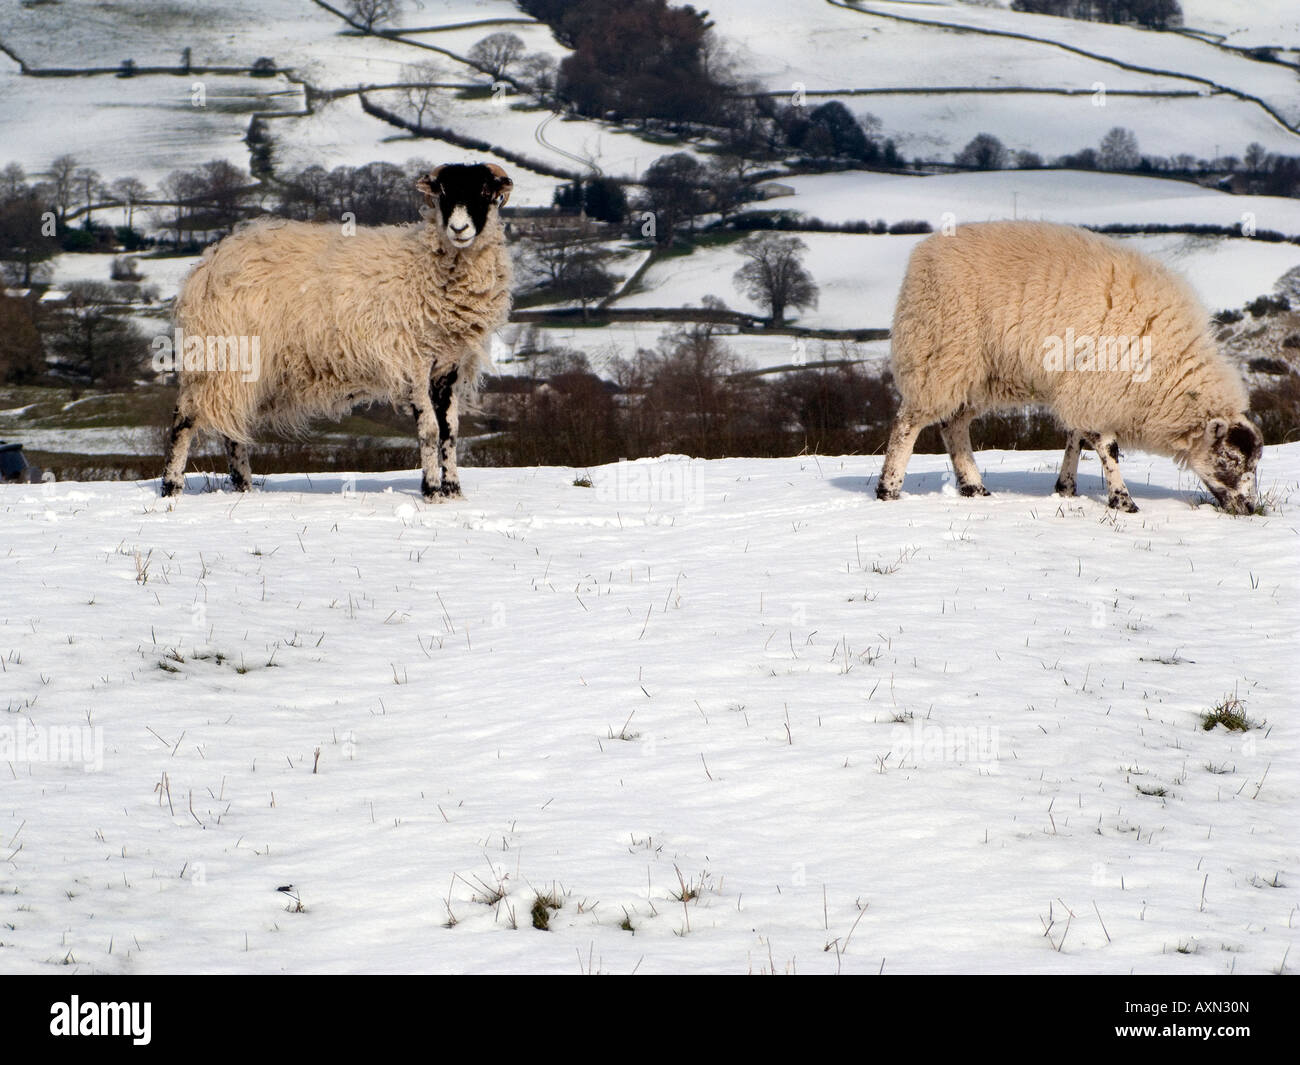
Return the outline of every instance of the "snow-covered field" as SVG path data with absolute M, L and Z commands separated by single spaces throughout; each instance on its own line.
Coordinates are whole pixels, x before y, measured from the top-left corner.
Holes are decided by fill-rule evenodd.
M 797 176 L 780 181 L 795 190 L 795 195 L 766 201 L 763 208 L 798 211 L 830 223 L 882 219 L 891 222 L 920 218 L 938 229 L 950 216 L 957 223 L 1016 217 L 1089 225 L 1122 224 L 1205 224 L 1231 227 L 1240 224 L 1247 213 L 1256 230 L 1274 230 L 1300 236 L 1300 199 L 1280 197 L 1233 195 L 1190 183 L 1091 171 L 1035 170 L 912 176 L 858 172 Z
M 1238 47 L 1275 46 L 1293 51 L 1300 50 L 1300 13 L 1292 0 L 1180 0 L 1185 26 L 1221 36 L 1225 44 Z
M 899 22 L 817 0 L 720 0 L 707 6 L 717 32 L 731 45 L 743 67 L 774 93 L 792 89 L 796 83 L 811 91 L 874 87 L 1047 85 L 1057 87 L 1086 88 L 1100 78 L 1112 89 L 1181 91 L 1190 87 L 1182 79 L 1124 70 L 1103 61 L 1067 53 L 1049 44 L 1000 37 L 973 38 L 938 27 Z M 926 5 L 924 14 L 937 20 L 949 14 L 948 9 Z
M 889 327 L 908 256 L 924 235 L 874 236 L 820 233 L 797 233 L 808 249 L 803 261 L 821 289 L 817 308 L 789 312 L 789 321 L 802 326 L 838 329 Z M 714 295 L 736 310 L 761 316 L 767 312 L 736 289 L 732 277 L 744 262 L 736 244 L 696 250 L 691 255 L 663 260 L 650 267 L 639 281 L 640 290 L 613 303 L 617 307 L 664 307 L 701 306 L 704 297 Z
M 1278 495 L 1272 516 L 1237 520 L 1193 501 L 1196 487 L 1167 460 L 1125 457 L 1139 515 L 1106 512 L 1097 467 L 1085 465 L 1079 500 L 1052 498 L 1056 453 L 983 453 L 990 500 L 956 498 L 940 456 L 916 456 L 901 502 L 881 505 L 871 494 L 878 458 L 692 461 L 669 458 L 590 469 L 465 470 L 466 501 L 426 507 L 414 474 L 277 477 L 253 495 L 189 494 L 173 507 L 156 498 L 156 483 L 0 487 L 0 706 L 0 971 L 29 972 L 496 971 L 1242 973 L 1293 969 L 1298 886 L 1295 555 L 1300 446 L 1267 449 L 1261 484 Z M 1234 692 L 1259 729 L 1202 732 L 1197 716 Z M 562 904 L 545 932 L 532 928 L 534 897 L 554 890 Z
M 1262 143 L 1269 152 L 1300 154 L 1300 137 L 1280 126 L 1255 105 L 1227 96 L 1155 97 L 1119 95 L 1113 91 L 1102 97 L 1086 93 L 1066 96 L 1041 93 L 968 93 L 836 95 L 853 115 L 871 114 L 879 120 L 882 135 L 892 138 L 905 159 L 950 161 L 978 133 L 993 133 L 1011 152 L 1032 151 L 1049 162 L 1059 156 L 1090 147 L 1096 149 L 1108 131 L 1117 126 L 1133 130 L 1142 154 L 1170 158 L 1183 154 L 1208 160 L 1230 155 L 1241 158 L 1250 142 Z M 827 98 L 808 96 L 805 101 L 811 108 Z
M 800 233 L 807 248 L 803 261 L 821 288 L 817 308 L 790 312 L 791 321 L 801 326 L 836 329 L 888 328 L 910 254 L 923 235 L 871 235 Z M 1173 234 L 1147 237 L 1118 237 L 1184 274 L 1210 310 L 1236 308 L 1262 294 L 1270 293 L 1281 276 L 1300 266 L 1300 245 L 1285 243 L 1268 244 L 1246 240 Z M 718 296 L 734 309 L 760 315 L 766 311 L 735 289 L 732 277 L 743 261 L 735 245 L 703 249 L 654 264 L 640 279 L 638 291 L 614 302 L 616 308 L 700 306 L 705 295 Z
M 303 107 L 302 90 L 281 78 L 157 75 L 128 78 L 94 77 L 53 80 L 22 77 L 8 58 L 0 55 L 0 165 L 18 163 L 32 175 L 43 173 L 53 159 L 65 153 L 98 170 L 107 182 L 130 174 L 153 187 L 172 170 L 190 168 L 217 157 L 243 169 L 248 167 L 248 149 L 243 140 L 252 112 L 296 111 Z
M 882 15 L 915 23 L 939 23 L 991 32 L 1025 35 L 1064 46 L 1072 56 L 1081 52 L 1118 64 L 1203 79 L 1240 94 L 1260 99 L 1293 128 L 1300 122 L 1300 99 L 1295 90 L 1295 70 L 1287 65 L 1260 61 L 1196 38 L 1173 33 L 1159 34 L 1133 27 L 1014 12 L 996 6 L 976 5 L 955 0 L 896 0 L 862 0 L 858 5 L 869 21 Z M 1230 5 L 1240 11 L 1254 5 L 1237 2 Z

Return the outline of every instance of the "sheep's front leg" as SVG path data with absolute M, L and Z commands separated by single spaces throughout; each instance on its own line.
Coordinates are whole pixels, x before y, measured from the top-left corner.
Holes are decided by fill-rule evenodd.
M 251 471 L 247 447 L 243 443 L 226 437 L 225 443 L 229 464 L 229 468 L 232 487 L 235 491 L 244 492 L 248 491 L 251 486 Z
M 458 431 L 458 399 L 455 388 L 458 372 L 454 367 L 449 373 L 431 379 L 427 392 L 418 391 L 411 397 L 416 413 L 422 465 L 422 493 L 427 501 L 433 502 L 461 496 L 456 460 L 456 435 Z
M 972 412 L 962 407 L 950 420 L 940 422 L 940 431 L 945 447 L 949 454 L 958 483 L 959 492 L 964 497 L 991 495 L 984 485 L 974 458 L 970 437 L 970 426 L 974 416 Z
M 187 415 L 182 415 L 179 405 L 174 413 L 169 437 L 164 470 L 161 487 L 161 493 L 164 497 L 176 495 L 182 492 L 184 487 L 184 473 L 195 429 L 193 419 Z
M 928 422 L 904 408 L 900 408 L 891 432 L 877 488 L 877 497 L 881 500 L 897 500 L 903 483 L 905 470 L 917 437 Z
M 439 437 L 439 451 L 440 483 L 437 494 L 444 499 L 462 497 L 457 468 L 457 438 L 459 423 L 459 399 L 455 386 L 459 370 L 454 366 L 448 373 L 433 380 L 430 391 Z
M 1073 431 L 1068 431 L 1067 442 L 1062 464 L 1054 490 L 1056 494 L 1064 496 L 1073 496 L 1077 494 L 1077 475 L 1082 439 L 1081 435 Z
M 430 389 L 417 388 L 412 391 L 411 402 L 417 421 L 417 434 L 420 451 L 422 474 L 422 494 L 427 501 L 434 501 L 438 494 L 438 454 L 439 432 Z
M 1101 463 L 1108 492 L 1108 507 L 1132 513 L 1139 511 L 1124 483 L 1118 467 L 1119 449 L 1117 440 L 1114 434 L 1106 433 L 1083 433 L 1083 438 L 1096 452 Z

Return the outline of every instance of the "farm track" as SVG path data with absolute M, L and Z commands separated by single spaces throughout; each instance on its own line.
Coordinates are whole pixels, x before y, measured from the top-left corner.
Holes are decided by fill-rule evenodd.
M 559 117 L 559 113 L 554 112 L 540 122 L 534 133 L 534 138 L 539 145 L 589 170 L 597 177 L 603 176 L 603 171 L 594 160 L 585 159 L 556 145 L 545 137 L 545 128 L 554 120 Z

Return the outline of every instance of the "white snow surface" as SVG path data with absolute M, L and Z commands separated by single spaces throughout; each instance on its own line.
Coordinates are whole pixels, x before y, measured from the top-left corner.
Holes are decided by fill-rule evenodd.
M 1270 516 L 1236 520 L 1194 501 L 1196 487 L 1167 460 L 1127 454 L 1122 464 L 1141 513 L 1107 512 L 1095 463 L 1084 462 L 1080 499 L 1052 497 L 1057 452 L 983 452 L 990 499 L 957 498 L 941 456 L 915 456 L 901 502 L 874 500 L 877 457 L 644 461 L 591 469 L 465 469 L 466 501 L 425 506 L 415 473 L 272 477 L 258 492 L 157 499 L 157 482 L 0 486 L 0 745 L 0 970 L 11 972 L 820 972 L 1263 973 L 1283 967 L 1300 898 L 1296 812 L 1296 500 L 1300 445 L 1266 449 L 1261 486 L 1277 493 Z M 1197 716 L 1234 691 L 1259 729 L 1202 731 Z M 530 926 L 534 895 L 555 889 L 563 903 L 544 932 Z
M 1300 120 L 1300 99 L 1295 90 L 1295 71 L 1286 64 L 1257 61 L 1245 55 L 1190 36 L 1074 19 L 1015 12 L 991 6 L 980 6 L 949 0 L 928 0 L 922 3 L 908 1 L 864 0 L 861 9 L 869 14 L 1028 36 L 1070 49 L 1065 55 L 1084 53 L 1115 64 L 1115 69 L 1129 67 L 1206 79 L 1213 84 L 1263 101 L 1293 129 Z
M 1300 235 L 1300 199 L 1229 194 L 1190 183 L 1092 171 L 1029 170 L 979 172 L 918 176 L 862 172 L 846 172 L 783 178 L 779 183 L 794 189 L 796 194 L 763 201 L 758 209 L 793 210 L 833 223 L 882 218 L 890 222 L 919 218 L 939 229 L 950 213 L 955 223 L 1018 217 L 1084 225 L 1125 224 L 1203 224 L 1233 227 L 1247 216 L 1257 230 L 1275 230 L 1291 236 Z

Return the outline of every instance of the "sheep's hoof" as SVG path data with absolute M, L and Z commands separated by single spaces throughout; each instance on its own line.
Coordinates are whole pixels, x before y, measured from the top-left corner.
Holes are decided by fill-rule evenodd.
M 1077 495 L 1077 489 L 1076 485 L 1073 481 L 1057 480 L 1054 490 L 1056 495 L 1070 497 Z
M 1130 513 L 1136 513 L 1139 509 L 1127 492 L 1115 492 L 1110 495 L 1108 502 L 1108 507 L 1114 509 Z
M 462 490 L 458 482 L 446 482 L 432 488 L 426 487 L 424 493 L 424 497 L 427 502 L 443 502 L 463 498 Z
M 882 484 L 877 486 L 876 495 L 878 499 L 884 501 L 897 500 L 900 494 L 897 489 L 892 490 L 888 489 Z
M 163 481 L 161 485 L 160 493 L 162 497 L 169 497 L 181 494 L 183 488 L 182 484 L 173 482 Z
M 991 495 L 990 491 L 981 484 L 962 484 L 958 486 L 960 494 L 964 497 L 987 496 Z

